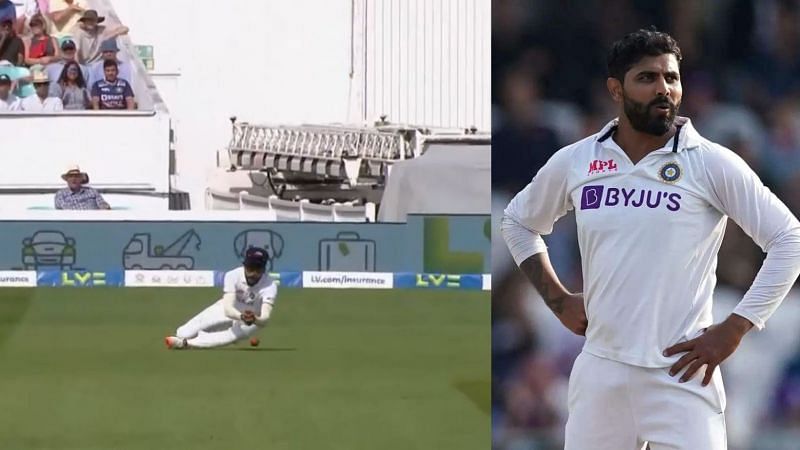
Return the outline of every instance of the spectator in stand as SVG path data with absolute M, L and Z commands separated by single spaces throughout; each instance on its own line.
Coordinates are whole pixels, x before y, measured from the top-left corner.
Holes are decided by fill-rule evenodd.
M 32 17 L 29 23 L 32 34 L 26 52 L 25 63 L 29 66 L 38 64 L 42 65 L 46 65 L 54 61 L 58 60 L 58 47 L 56 39 L 46 33 L 46 22 L 44 18 L 40 13 Z
M 109 205 L 98 191 L 85 185 L 89 183 L 89 177 L 87 173 L 82 171 L 79 166 L 75 165 L 68 168 L 68 170 L 62 175 L 62 179 L 67 182 L 67 187 L 60 190 L 56 193 L 54 201 L 56 209 L 63 210 L 84 210 L 111 209 Z
M 120 35 L 124 35 L 128 33 L 128 28 L 124 26 L 118 26 L 114 28 L 109 28 L 100 24 L 105 21 L 105 17 L 99 16 L 96 10 L 86 10 L 79 21 L 78 26 L 73 29 L 73 35 L 77 44 L 78 50 L 78 59 L 80 63 L 89 64 L 101 59 L 100 49 L 101 43 L 109 39 L 113 39 Z
M 47 65 L 46 70 L 48 76 L 51 81 L 51 88 L 57 84 L 67 63 L 72 62 L 77 62 L 77 47 L 74 41 L 70 38 L 65 38 L 61 44 L 61 54 L 60 59 Z M 88 83 L 89 78 L 89 71 L 88 67 L 78 64 L 84 81 L 86 82 L 87 87 L 92 85 Z
M 5 60 L 10 62 L 14 65 L 19 66 L 23 64 L 25 47 L 23 42 L 14 30 L 14 26 L 15 16 L 7 15 L 0 17 L 0 60 Z
M 132 64 L 122 61 L 118 57 L 119 49 L 116 42 L 116 37 L 103 42 L 100 49 L 102 57 L 102 60 L 96 62 L 91 65 L 89 69 L 89 85 L 93 86 L 95 82 L 103 79 L 105 75 L 104 72 L 104 61 L 116 61 L 118 68 L 118 78 L 125 80 L 132 86 L 134 85 L 133 72 Z
M 15 4 L 10 0 L 0 0 L 0 18 L 10 18 L 12 21 L 12 23 L 16 22 L 17 13 Z
M 48 16 L 50 20 L 50 34 L 60 39 L 71 35 L 73 29 L 77 26 L 82 15 L 90 7 L 85 0 L 50 0 Z
M 83 110 L 91 108 L 91 98 L 80 65 L 74 61 L 68 61 L 58 79 L 50 85 L 50 95 L 61 99 L 63 105 L 65 110 Z
M 32 112 L 56 112 L 64 110 L 63 103 L 59 97 L 52 97 L 48 95 L 50 85 L 49 80 L 46 74 L 42 72 L 35 72 L 33 76 L 33 84 L 36 93 L 23 99 L 21 104 L 22 110 Z
M 12 80 L 8 75 L 0 74 L 0 112 L 11 111 L 18 111 L 21 107 L 19 98 L 14 95 L 11 91 L 12 87 Z
M 18 5 L 16 13 L 17 15 L 15 30 L 18 35 L 27 35 L 29 30 L 26 27 L 32 17 L 38 14 L 47 14 L 49 7 L 49 0 L 24 0 L 23 5 Z
M 116 61 L 107 60 L 103 63 L 105 76 L 103 80 L 95 82 L 92 88 L 92 99 L 93 109 L 98 110 L 135 110 L 135 100 L 133 91 L 129 83 L 125 80 L 118 78 L 118 69 Z
M 32 79 L 31 70 L 25 67 L 17 66 L 8 61 L 2 60 L 0 63 L 0 74 L 6 74 L 12 81 L 12 92 L 18 97 L 23 98 L 34 94 L 35 91 L 31 83 Z

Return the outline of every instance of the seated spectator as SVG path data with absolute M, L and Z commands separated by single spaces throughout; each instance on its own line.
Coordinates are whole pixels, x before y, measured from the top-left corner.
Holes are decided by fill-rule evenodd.
M 100 46 L 102 42 L 128 33 L 128 28 L 124 26 L 120 26 L 110 29 L 100 24 L 105 20 L 105 17 L 99 16 L 96 10 L 86 10 L 80 20 L 78 26 L 73 29 L 72 34 L 76 42 L 78 49 L 78 59 L 80 63 L 87 64 L 100 60 Z
M 4 61 L 0 61 L 0 74 L 6 74 L 12 81 L 12 92 L 18 97 L 23 98 L 35 94 L 35 91 L 31 83 L 32 79 L 31 70 L 27 68 L 18 66 L 14 66 L 11 62 L 2 60 Z
M 0 112 L 9 111 L 17 111 L 21 109 L 20 99 L 11 92 L 12 86 L 12 80 L 8 75 L 0 74 Z
M 116 42 L 116 38 L 103 41 L 100 49 L 102 60 L 92 64 L 89 69 L 89 85 L 92 86 L 98 81 L 104 79 L 104 62 L 109 60 L 117 62 L 118 70 L 118 77 L 126 81 L 132 86 L 134 85 L 133 72 L 132 64 L 121 61 L 118 57 L 119 49 Z
M 63 111 L 64 107 L 62 101 L 59 97 L 52 97 L 48 95 L 50 84 L 46 74 L 42 72 L 35 72 L 33 78 L 33 83 L 36 93 L 23 99 L 21 104 L 22 110 L 32 112 L 54 112 Z
M 0 18 L 10 18 L 13 24 L 16 21 L 17 13 L 15 4 L 10 0 L 0 0 Z
M 18 35 L 27 35 L 29 30 L 25 28 L 31 18 L 37 14 L 47 14 L 49 7 L 49 0 L 24 0 L 24 3 L 18 4 L 16 13 L 17 17 L 15 30 Z
M 65 110 L 83 110 L 91 108 L 91 97 L 84 78 L 79 64 L 74 61 L 68 61 L 58 79 L 50 85 L 50 96 L 60 98 Z
M 57 43 L 56 39 L 46 33 L 46 23 L 43 15 L 37 14 L 30 19 L 30 26 L 32 35 L 27 46 L 25 60 L 26 65 L 30 66 L 38 64 L 46 65 L 58 59 Z
M 79 166 L 73 165 L 62 175 L 62 179 L 67 182 L 67 187 L 60 190 L 56 193 L 54 200 L 56 209 L 63 210 L 84 210 L 111 209 L 100 193 L 94 189 L 85 185 L 89 183 L 89 177 L 87 173 L 81 171 Z
M 98 110 L 131 110 L 135 109 L 135 102 L 133 90 L 127 81 L 117 77 L 118 73 L 117 63 L 114 61 L 104 61 L 104 72 L 105 76 L 103 80 L 95 82 L 92 88 L 92 101 L 93 109 Z
M 82 15 L 89 7 L 87 0 L 49 0 L 49 11 L 47 15 L 50 20 L 50 25 L 49 34 L 60 39 L 71 35 L 72 30 L 77 26 Z
M 14 16 L 7 15 L 0 18 L 0 60 L 5 60 L 10 62 L 14 65 L 19 66 L 24 63 L 24 55 L 25 47 L 22 39 L 18 37 L 13 27 L 14 21 Z
M 77 48 L 75 42 L 69 38 L 65 38 L 61 44 L 60 58 L 46 66 L 46 72 L 51 82 L 51 88 L 58 83 L 67 62 L 77 62 Z M 89 71 L 87 67 L 79 64 L 83 79 L 86 83 L 88 87 L 92 85 L 89 82 Z

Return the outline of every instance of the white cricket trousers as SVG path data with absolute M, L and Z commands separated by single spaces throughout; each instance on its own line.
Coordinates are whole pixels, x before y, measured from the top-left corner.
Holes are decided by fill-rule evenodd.
M 247 325 L 239 320 L 232 320 L 225 315 L 222 298 L 192 318 L 186 323 L 177 329 L 176 336 L 187 340 L 188 347 L 207 348 L 225 346 L 249 337 L 256 333 L 258 328 L 255 324 Z
M 626 364 L 582 352 L 575 361 L 569 381 L 568 396 L 569 414 L 565 435 L 565 450 L 640 450 L 648 442 L 651 450 L 727 450 L 727 444 L 724 414 L 726 399 L 719 367 L 715 372 L 708 386 L 702 387 L 705 366 L 688 382 L 678 383 L 683 371 L 674 377 L 669 376 L 669 368 L 645 368 Z

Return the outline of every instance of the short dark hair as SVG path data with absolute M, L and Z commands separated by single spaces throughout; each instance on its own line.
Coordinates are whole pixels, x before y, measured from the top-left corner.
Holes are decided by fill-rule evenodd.
M 118 67 L 118 63 L 114 60 L 105 60 L 103 64 L 104 69 L 111 66 L 119 68 Z
M 607 57 L 608 76 L 623 81 L 626 72 L 643 58 L 647 56 L 659 56 L 663 54 L 674 54 L 679 64 L 682 59 L 681 51 L 677 43 L 669 34 L 657 31 L 654 26 L 649 29 L 642 29 L 628 34 L 613 44 Z

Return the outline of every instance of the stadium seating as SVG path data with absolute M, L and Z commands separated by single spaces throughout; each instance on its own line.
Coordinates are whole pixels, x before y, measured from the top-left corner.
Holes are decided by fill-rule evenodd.
M 345 222 L 374 222 L 376 217 L 376 206 L 373 202 L 362 206 L 356 205 L 339 203 L 327 204 L 312 203 L 307 199 L 302 199 L 298 201 L 281 199 L 274 195 L 267 197 L 252 194 L 247 191 L 242 191 L 237 193 L 221 191 L 215 189 L 207 188 L 207 209 L 224 210 L 258 210 L 272 212 L 278 221 Z
M 236 203 L 230 192 L 238 190 L 250 190 L 249 186 L 242 186 L 242 173 L 250 174 L 253 189 L 267 190 L 267 195 L 239 194 L 240 209 L 263 208 L 278 210 L 279 220 L 323 221 L 375 221 L 375 213 L 394 164 L 419 159 L 430 145 L 489 145 L 489 135 L 470 130 L 436 129 L 379 123 L 372 127 L 349 125 L 261 125 L 246 123 L 234 123 L 230 142 L 225 155 L 218 153 L 218 167 L 215 188 L 209 188 L 215 197 L 209 204 L 210 208 L 222 207 L 225 202 L 231 207 Z M 302 201 L 280 200 L 270 194 L 280 194 L 280 198 L 302 198 Z M 259 174 L 264 183 L 258 185 L 252 178 L 252 174 Z M 331 205 L 319 204 L 331 198 L 337 204 Z

